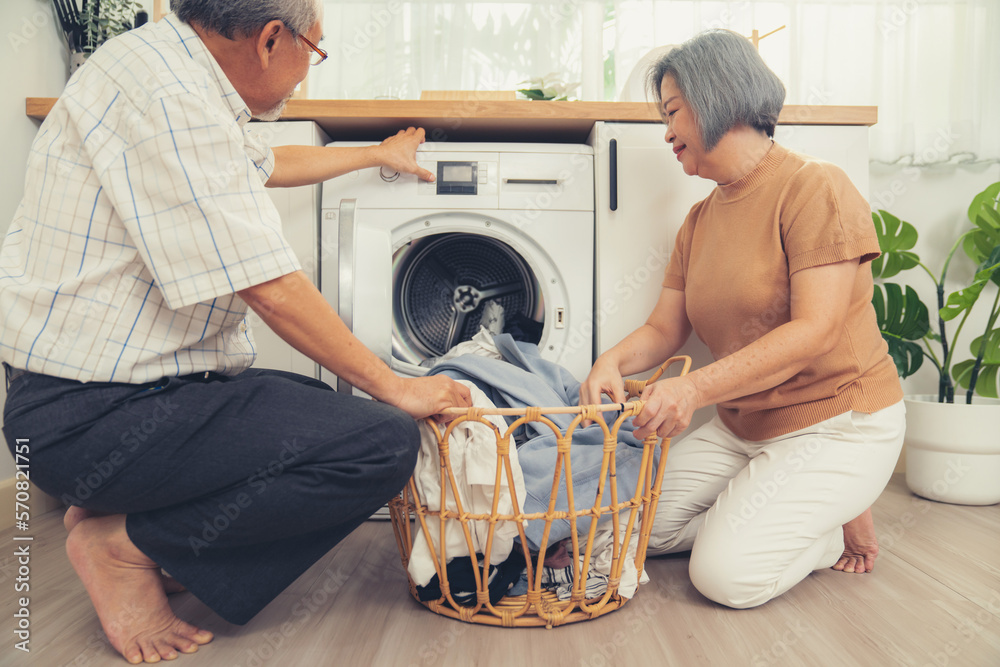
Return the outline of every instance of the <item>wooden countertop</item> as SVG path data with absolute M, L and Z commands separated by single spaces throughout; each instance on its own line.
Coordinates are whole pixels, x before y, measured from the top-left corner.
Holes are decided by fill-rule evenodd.
M 410 125 L 424 127 L 431 141 L 472 141 L 501 140 L 585 143 L 595 121 L 638 122 L 661 122 L 654 106 L 646 103 L 471 100 L 448 101 L 428 100 L 306 100 L 292 99 L 287 106 L 281 120 L 314 120 L 333 138 L 339 140 L 380 140 Z M 785 105 L 779 118 L 779 124 L 836 125 L 874 125 L 877 121 L 877 106 L 819 106 Z M 26 112 L 29 117 L 43 120 L 55 102 L 55 98 L 26 98 Z

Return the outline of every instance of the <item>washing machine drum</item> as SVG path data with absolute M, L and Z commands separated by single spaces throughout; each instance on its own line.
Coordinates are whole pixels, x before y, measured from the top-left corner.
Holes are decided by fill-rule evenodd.
M 471 339 L 479 330 L 485 305 L 491 300 L 503 307 L 506 325 L 504 330 L 514 334 L 515 339 L 539 341 L 544 317 L 544 307 L 540 285 L 528 263 L 507 244 L 497 239 L 472 233 L 449 233 L 423 237 L 401 247 L 393 256 L 393 354 L 399 359 L 415 364 L 429 358 L 440 356 L 457 344 Z

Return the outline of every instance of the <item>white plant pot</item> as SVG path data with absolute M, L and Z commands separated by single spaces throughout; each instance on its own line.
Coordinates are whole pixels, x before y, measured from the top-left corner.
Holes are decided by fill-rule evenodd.
M 79 52 L 72 52 L 70 55 L 69 66 L 70 64 L 69 71 L 71 77 L 85 62 L 89 55 L 90 54 Z
M 907 411 L 905 440 L 907 485 L 913 493 L 932 500 L 967 505 L 990 505 L 1000 502 L 1000 400 L 975 397 L 971 405 L 964 403 L 964 395 L 953 404 L 937 403 L 937 395 L 913 395 L 904 398 Z

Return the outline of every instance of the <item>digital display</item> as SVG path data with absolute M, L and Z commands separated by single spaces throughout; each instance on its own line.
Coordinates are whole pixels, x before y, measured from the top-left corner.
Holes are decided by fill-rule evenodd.
M 443 179 L 450 182 L 456 182 L 469 183 L 473 182 L 474 177 L 472 165 L 468 164 L 460 164 L 456 165 L 444 165 L 442 170 L 443 172 Z
M 478 173 L 479 163 L 474 161 L 438 161 L 437 166 L 437 195 L 476 195 L 478 190 Z

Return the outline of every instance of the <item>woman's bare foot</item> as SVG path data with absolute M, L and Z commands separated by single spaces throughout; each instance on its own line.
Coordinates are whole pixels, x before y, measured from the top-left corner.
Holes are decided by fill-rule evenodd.
M 132 664 L 174 659 L 181 653 L 192 653 L 213 638 L 213 634 L 179 620 L 168 605 L 159 567 L 132 544 L 125 532 L 125 515 L 83 518 L 72 529 L 67 539 L 67 551 L 71 562 L 91 598 L 104 630 L 113 646 Z
M 844 553 L 832 569 L 850 573 L 865 573 L 873 570 L 875 560 L 879 551 L 871 510 L 869 509 L 843 526 L 844 540 Z
M 99 516 L 107 516 L 109 515 L 90 510 L 77 506 L 70 506 L 67 510 L 64 516 L 64 526 L 69 533 L 84 519 Z M 161 574 L 164 590 L 168 595 L 186 591 L 186 588 L 179 582 L 169 575 L 164 572 Z

